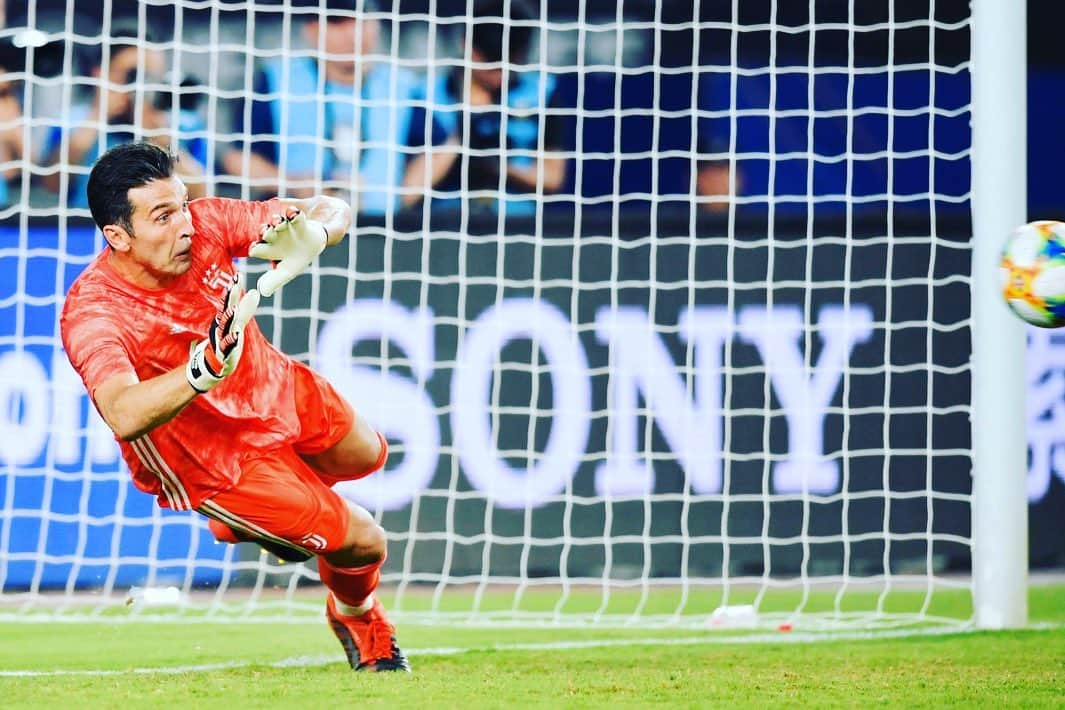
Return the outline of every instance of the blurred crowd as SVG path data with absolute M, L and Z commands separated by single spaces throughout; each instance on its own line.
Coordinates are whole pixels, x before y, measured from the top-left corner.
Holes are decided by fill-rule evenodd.
M 106 21 L 96 42 L 59 41 L 43 33 L 4 33 L 0 59 L 0 206 L 49 203 L 83 209 L 88 169 L 103 149 L 128 140 L 152 140 L 179 154 L 182 174 L 192 197 L 210 194 L 257 198 L 278 194 L 300 196 L 323 192 L 347 197 L 363 214 L 382 215 L 425 206 L 504 211 L 509 215 L 532 214 L 549 197 L 574 192 L 574 159 L 585 142 L 577 133 L 577 90 L 563 91 L 564 78 L 543 61 L 536 7 L 525 0 L 475 0 L 471 21 L 458 26 L 449 60 L 431 56 L 419 62 L 400 58 L 387 16 L 363 0 L 319 0 L 313 12 L 295 13 L 278 27 L 277 50 L 248 52 L 239 90 L 227 91 L 212 79 L 230 70 L 225 59 L 240 52 L 218 51 L 199 77 L 174 60 L 178 45 L 140 22 Z M 701 122 L 692 120 L 688 166 L 690 198 L 712 209 L 726 206 L 725 196 L 736 191 L 720 137 L 697 129 Z M 50 61 L 55 77 L 37 76 Z

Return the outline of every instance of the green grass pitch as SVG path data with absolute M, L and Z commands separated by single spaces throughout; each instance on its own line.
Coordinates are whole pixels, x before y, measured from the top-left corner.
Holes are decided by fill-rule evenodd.
M 1065 584 L 1032 586 L 1029 605 L 1032 630 L 1004 632 L 957 632 L 868 638 L 847 632 L 826 641 L 823 635 L 769 630 L 730 633 L 697 628 L 528 628 L 474 625 L 400 625 L 400 639 L 414 665 L 414 675 L 354 674 L 348 669 L 324 621 L 224 623 L 117 623 L 106 618 L 93 623 L 0 623 L 0 707 L 26 707 L 336 707 L 359 704 L 411 707 L 641 706 L 654 703 L 681 707 L 797 705 L 987 706 L 1000 705 L 1065 707 Z M 936 601 L 949 615 L 952 596 L 958 616 L 968 615 L 968 596 L 961 591 Z

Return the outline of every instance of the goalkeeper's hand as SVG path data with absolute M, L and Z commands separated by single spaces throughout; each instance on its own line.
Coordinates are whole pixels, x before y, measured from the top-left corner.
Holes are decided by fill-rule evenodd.
M 275 216 L 272 224 L 264 225 L 259 242 L 252 245 L 249 251 L 249 256 L 275 261 L 275 267 L 258 278 L 257 287 L 262 296 L 270 297 L 279 288 L 300 274 L 324 249 L 328 236 L 327 230 L 321 223 L 307 218 L 298 208 L 289 207 L 283 217 Z
M 259 292 L 254 289 L 245 293 L 243 274 L 228 290 L 224 306 L 216 315 L 210 326 L 208 338 L 193 346 L 186 368 L 186 376 L 191 386 L 200 393 L 205 393 L 217 385 L 237 368 L 242 352 L 244 328 L 253 317 L 259 302 Z

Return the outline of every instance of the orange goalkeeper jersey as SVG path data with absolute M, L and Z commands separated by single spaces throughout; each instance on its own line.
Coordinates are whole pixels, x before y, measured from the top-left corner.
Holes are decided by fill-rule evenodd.
M 125 280 L 108 263 L 108 247 L 77 278 L 67 294 L 60 321 L 62 340 L 71 363 L 93 398 L 97 387 L 116 374 L 132 372 L 143 382 L 187 363 L 191 345 L 205 338 L 237 270 L 232 259 L 247 255 L 249 246 L 258 239 L 261 225 L 281 209 L 277 201 L 253 202 L 205 197 L 189 204 L 193 228 L 190 269 L 165 289 L 147 290 Z M 301 431 L 292 375 L 293 361 L 270 344 L 253 320 L 245 330 L 245 345 L 238 369 L 213 389 L 194 398 L 176 417 L 132 442 L 118 441 L 138 489 L 157 495 L 161 505 L 177 510 L 194 509 L 206 498 L 235 484 L 245 455 L 293 442 Z

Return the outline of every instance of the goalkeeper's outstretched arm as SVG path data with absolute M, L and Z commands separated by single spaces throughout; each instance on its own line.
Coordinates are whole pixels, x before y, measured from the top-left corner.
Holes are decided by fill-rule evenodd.
M 95 389 L 92 399 L 104 420 L 116 435 L 124 441 L 133 441 L 176 416 L 199 392 L 190 386 L 185 374 L 185 366 L 183 365 L 164 374 L 141 382 L 133 373 L 117 375 L 106 380 Z
M 245 292 L 242 279 L 230 287 L 225 303 L 210 325 L 208 337 L 191 348 L 188 362 L 158 376 L 141 381 L 132 373 L 117 375 L 101 383 L 92 394 L 92 399 L 104 420 L 120 439 L 131 442 L 172 419 L 197 396 L 212 389 L 237 368 L 243 349 L 245 328 L 252 319 L 259 302 L 259 293 L 254 290 Z

